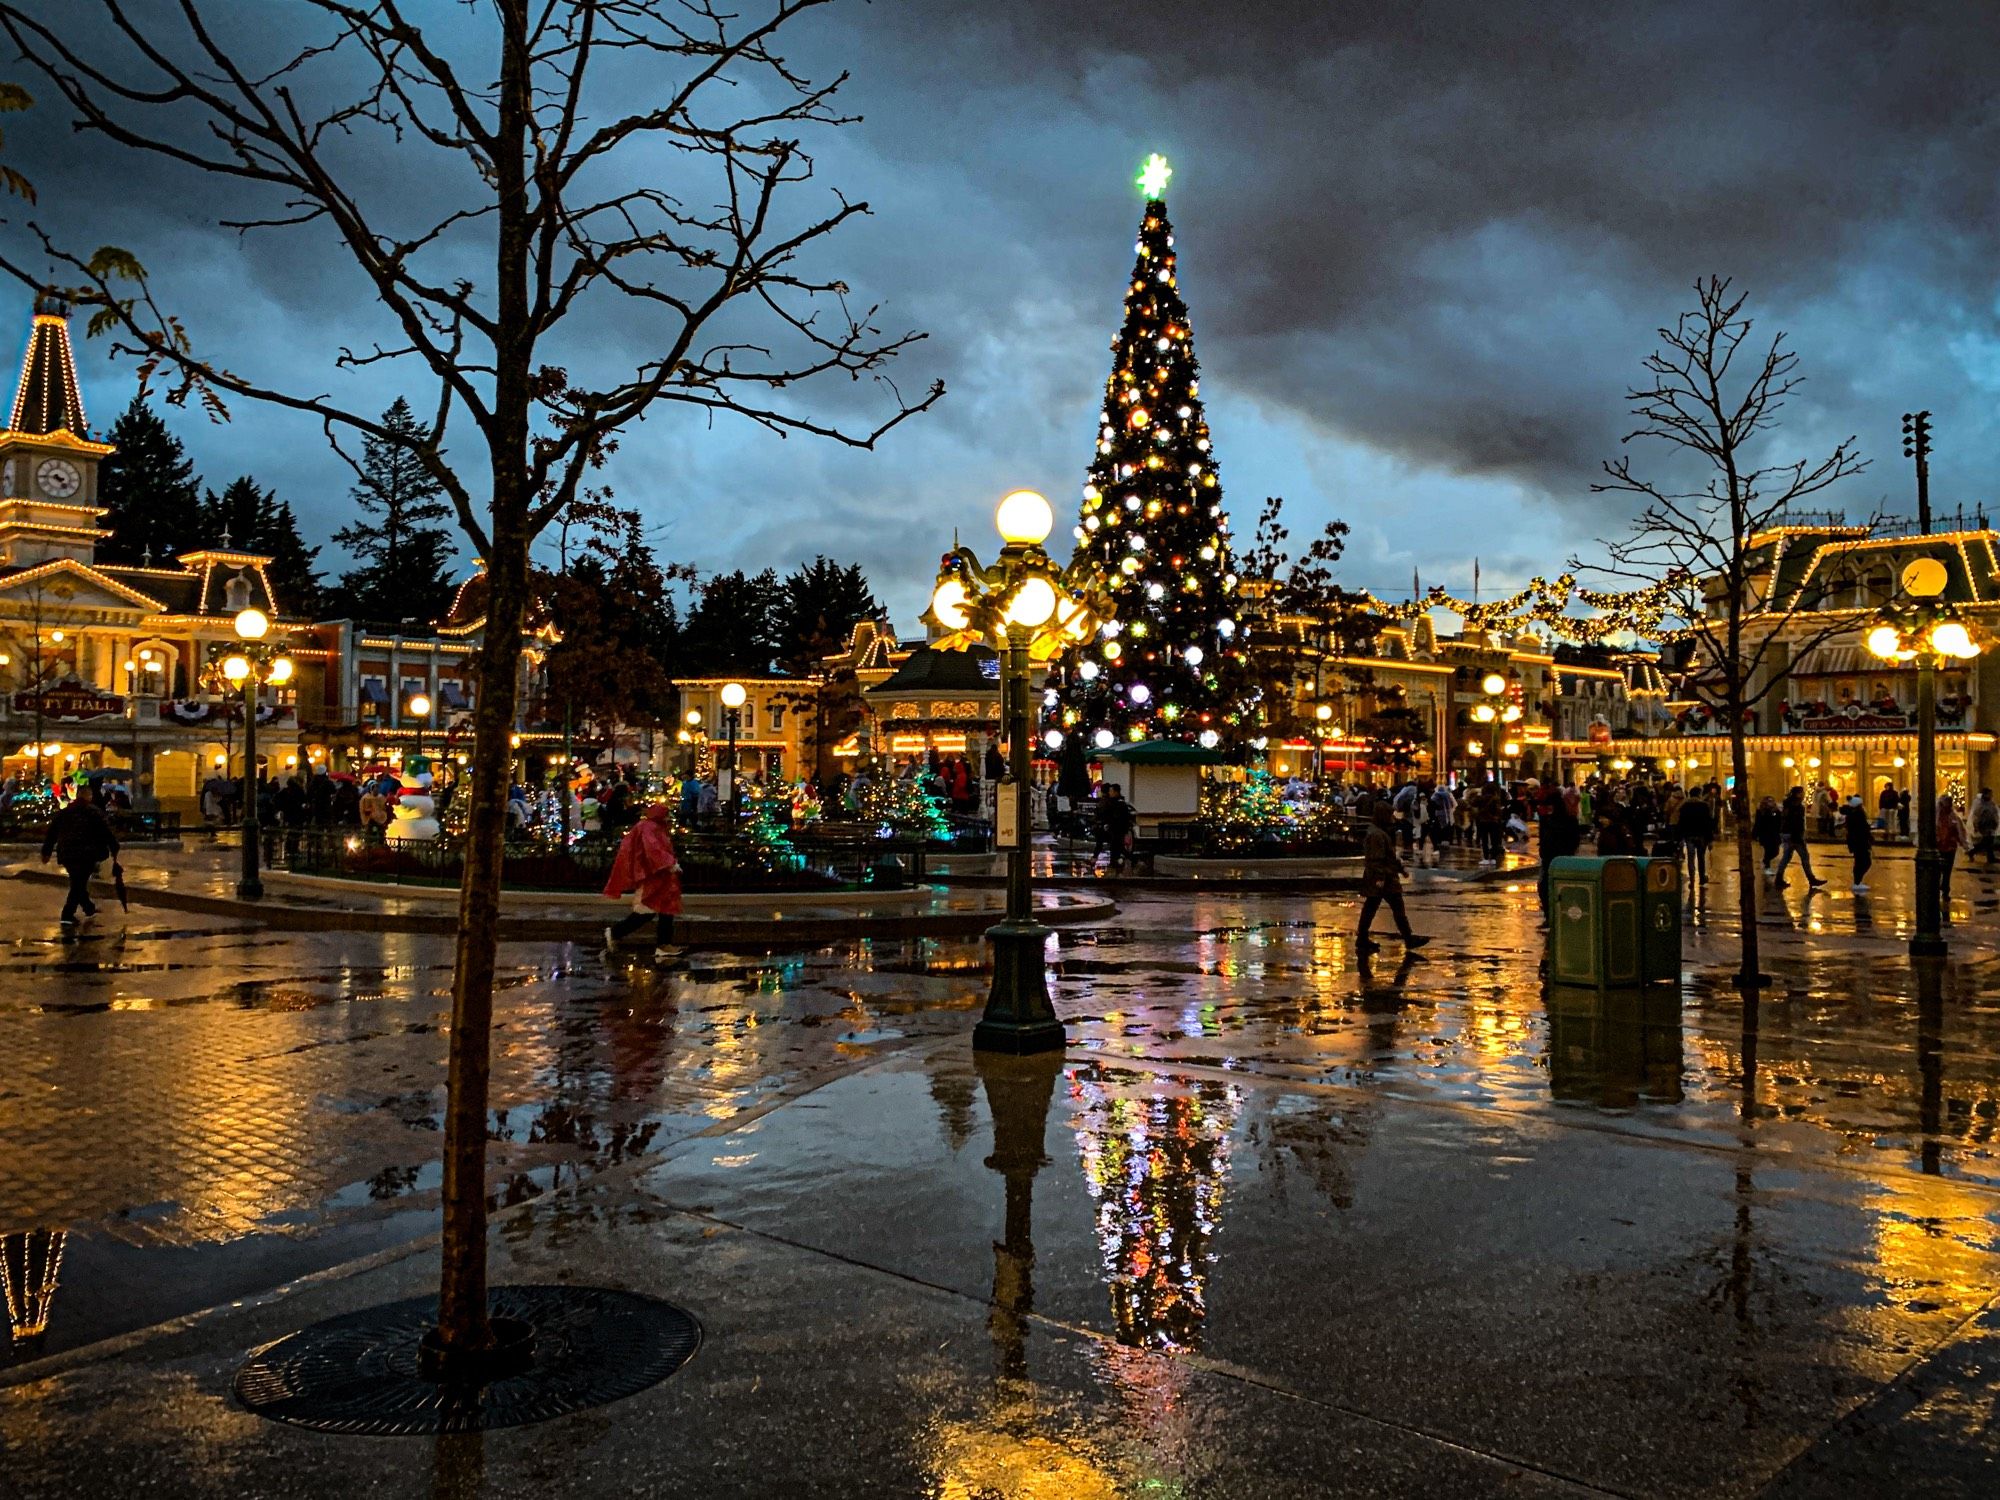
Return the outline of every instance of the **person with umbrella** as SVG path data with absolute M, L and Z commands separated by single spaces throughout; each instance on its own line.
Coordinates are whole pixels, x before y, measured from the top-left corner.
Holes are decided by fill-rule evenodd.
M 76 926 L 79 909 L 86 919 L 97 913 L 89 892 L 89 882 L 99 863 L 110 857 L 122 888 L 122 869 L 115 861 L 120 848 L 111 824 L 97 804 L 95 792 L 86 784 L 50 821 L 40 856 L 45 865 L 53 854 L 69 877 L 68 894 L 61 913 L 61 924 L 68 929 Z

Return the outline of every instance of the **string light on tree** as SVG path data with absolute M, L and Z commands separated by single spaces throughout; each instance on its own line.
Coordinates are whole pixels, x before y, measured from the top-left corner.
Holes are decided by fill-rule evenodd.
M 1220 482 L 1202 406 L 1188 310 L 1178 291 L 1176 245 L 1163 198 L 1174 169 L 1155 153 L 1134 179 L 1146 199 L 1124 306 L 1075 535 L 1078 557 L 1091 559 L 1105 581 L 1124 632 L 1107 627 L 1098 641 L 1070 652 L 1060 671 L 1061 718 L 1098 748 L 1151 737 L 1196 740 L 1206 728 L 1221 740 L 1248 723 L 1253 690 L 1235 603 L 1237 579 Z

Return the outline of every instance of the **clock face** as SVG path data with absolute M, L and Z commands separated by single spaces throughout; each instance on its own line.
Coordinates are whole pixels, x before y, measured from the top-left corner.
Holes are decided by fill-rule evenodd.
M 48 459 L 41 463 L 36 470 L 37 482 L 43 493 L 55 499 L 66 499 L 76 494 L 81 486 L 82 478 L 81 472 L 74 464 L 62 459 Z

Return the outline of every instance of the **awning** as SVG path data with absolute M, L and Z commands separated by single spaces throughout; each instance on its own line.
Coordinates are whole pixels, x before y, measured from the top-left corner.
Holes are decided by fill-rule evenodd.
M 364 704 L 371 704 L 378 707 L 386 707 L 388 702 L 386 685 L 376 680 L 364 680 L 360 686 L 360 701 Z
M 469 702 L 459 681 L 455 679 L 442 679 L 439 684 L 439 696 L 442 706 L 447 709 L 456 710 L 469 707 Z
M 1166 740 L 1151 740 L 1128 744 L 1100 751 L 1097 758 L 1138 765 L 1209 765 L 1223 763 L 1226 758 L 1219 750 L 1206 749 L 1198 745 Z
M 1788 674 L 1794 677 L 1819 676 L 1854 676 L 1870 670 L 1872 661 L 1864 662 L 1861 648 L 1853 646 L 1832 646 L 1822 645 L 1808 652 L 1791 665 Z

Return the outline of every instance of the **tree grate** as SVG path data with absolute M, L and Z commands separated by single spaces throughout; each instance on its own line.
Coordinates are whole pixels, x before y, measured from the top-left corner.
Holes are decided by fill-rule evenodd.
M 701 1344 L 701 1327 L 689 1313 L 663 1301 L 615 1289 L 554 1285 L 510 1285 L 491 1288 L 490 1316 L 517 1320 L 534 1330 L 533 1363 L 524 1371 L 480 1385 L 445 1383 L 429 1378 L 419 1368 L 419 1342 L 437 1318 L 437 1299 L 426 1296 L 342 1315 L 301 1330 L 254 1351 L 235 1379 L 235 1394 L 245 1409 L 271 1419 L 321 1432 L 374 1436 L 461 1433 L 541 1422 L 627 1397 L 666 1379 L 691 1358 Z

